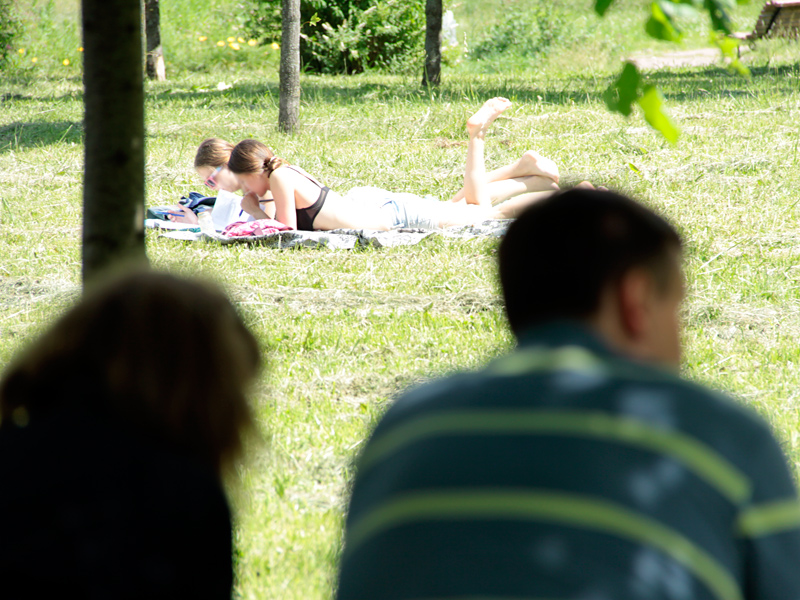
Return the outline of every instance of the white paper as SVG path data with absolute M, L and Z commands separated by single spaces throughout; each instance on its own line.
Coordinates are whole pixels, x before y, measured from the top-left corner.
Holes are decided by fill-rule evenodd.
M 242 197 L 234 193 L 223 190 L 218 190 L 216 200 L 211 215 L 214 226 L 217 231 L 222 231 L 231 223 L 242 221 L 249 221 L 254 220 L 251 216 L 241 210 L 241 205 Z

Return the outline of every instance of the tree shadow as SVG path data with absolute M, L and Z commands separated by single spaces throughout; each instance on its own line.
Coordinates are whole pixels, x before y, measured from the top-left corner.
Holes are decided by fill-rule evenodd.
M 646 72 L 644 78 L 647 83 L 651 83 L 659 87 L 667 100 L 678 102 L 700 98 L 707 99 L 742 96 L 750 96 L 763 90 L 764 80 L 768 80 L 770 93 L 793 94 L 797 93 L 797 77 L 800 72 L 800 64 L 773 66 L 760 66 L 750 68 L 751 76 L 747 77 L 734 73 L 722 66 L 705 67 L 692 69 L 679 69 L 651 71 Z
M 404 102 L 461 102 L 466 98 L 473 98 L 478 105 L 492 96 L 503 96 L 511 98 L 518 102 L 542 102 L 569 105 L 592 101 L 591 90 L 581 89 L 581 83 L 574 78 L 562 89 L 548 89 L 541 87 L 532 87 L 528 82 L 510 83 L 498 85 L 475 84 L 459 82 L 447 83 L 438 88 L 428 89 L 416 84 L 381 83 L 370 81 L 339 80 L 328 77 L 319 79 L 308 77 L 301 82 L 301 102 L 347 105 L 359 105 L 381 101 Z M 252 107 L 268 98 L 277 106 L 279 102 L 279 85 L 275 83 L 239 83 L 229 90 L 203 89 L 199 90 L 169 91 L 148 94 L 148 100 L 165 100 L 195 104 L 200 101 L 211 103 L 223 102 L 227 108 Z M 601 91 L 612 82 L 610 76 L 604 86 L 597 87 L 595 79 L 591 85 Z
M 326 77 L 305 76 L 301 84 L 301 102 L 314 103 L 356 106 L 376 102 L 393 102 L 460 103 L 467 99 L 473 100 L 477 106 L 489 97 L 498 96 L 508 97 L 518 103 L 542 103 L 567 106 L 594 104 L 601 101 L 601 94 L 618 78 L 618 72 L 602 76 L 580 75 L 539 83 L 522 78 L 476 81 L 469 78 L 447 78 L 439 88 L 423 88 L 418 81 L 398 82 L 359 81 L 358 76 Z M 667 99 L 677 101 L 751 95 L 764 88 L 764 78 L 769 80 L 769 89 L 773 92 L 795 94 L 800 65 L 782 65 L 777 67 L 763 66 L 751 68 L 752 77 L 748 78 L 733 73 L 723 66 L 675 68 L 648 71 L 643 74 L 644 81 L 660 88 Z M 223 103 L 230 108 L 258 106 L 267 100 L 277 106 L 279 101 L 279 86 L 277 82 L 242 82 L 227 90 L 167 90 L 147 95 L 148 99 L 168 99 L 189 104 L 205 101 L 210 104 Z
M 73 121 L 33 121 L 31 122 L 15 122 L 0 126 L 0 154 L 14 150 L 46 146 L 64 142 L 73 143 L 83 143 L 83 123 Z

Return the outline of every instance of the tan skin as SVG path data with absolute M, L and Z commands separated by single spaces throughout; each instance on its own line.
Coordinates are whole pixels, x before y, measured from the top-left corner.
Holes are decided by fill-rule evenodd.
M 628 357 L 674 370 L 679 367 L 681 355 L 680 332 L 681 328 L 679 312 L 684 293 L 684 281 L 680 266 L 680 253 L 676 250 L 673 255 L 674 261 L 668 286 L 664 290 L 648 270 L 643 268 L 631 269 L 616 282 L 608 286 L 604 292 L 598 311 L 590 321 L 590 326 L 615 349 Z
M 525 152 L 517 162 L 487 173 L 484 164 L 484 140 L 486 133 L 496 118 L 511 106 L 511 101 L 499 97 L 488 100 L 466 123 L 469 138 L 463 188 L 448 202 L 437 208 L 438 227 L 473 224 L 488 219 L 514 218 L 530 204 L 558 190 L 558 169 L 553 162 L 532 151 Z M 263 210 L 255 200 L 271 192 L 275 200 L 275 219 L 292 228 L 297 229 L 296 210 L 309 207 L 317 201 L 321 187 L 304 170 L 284 167 L 277 167 L 269 176 L 266 171 L 236 174 L 240 187 L 248 193 L 242 203 L 242 208 L 255 218 L 265 218 Z M 340 228 L 386 230 L 392 227 L 391 219 L 378 206 L 352 202 L 331 190 L 313 224 L 316 230 L 328 230 Z M 587 181 L 581 186 L 592 187 Z
M 297 229 L 296 209 L 306 208 L 317 202 L 321 187 L 303 175 L 304 171 L 295 167 L 279 167 L 268 177 L 266 172 L 237 175 L 241 188 L 247 192 L 241 207 L 256 218 L 264 218 L 264 210 L 256 206 L 256 199 L 271 192 L 275 200 L 276 220 L 294 229 Z M 314 221 L 314 229 L 327 230 L 342 228 L 387 230 L 391 228 L 391 221 L 378 207 L 366 206 L 347 201 L 339 194 L 331 190 L 328 194 L 325 202 Z

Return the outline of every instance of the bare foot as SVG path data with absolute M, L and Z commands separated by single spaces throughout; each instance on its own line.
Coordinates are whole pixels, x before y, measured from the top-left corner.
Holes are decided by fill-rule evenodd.
M 557 184 L 559 181 L 559 171 L 554 161 L 542 156 L 533 150 L 529 150 L 523 154 L 521 158 L 514 165 L 511 172 L 511 177 L 539 176 L 551 179 Z
M 467 121 L 466 127 L 470 138 L 475 137 L 483 137 L 491 124 L 499 115 L 511 106 L 511 102 L 508 99 L 500 97 L 496 97 L 486 101 L 482 107 L 472 116 Z

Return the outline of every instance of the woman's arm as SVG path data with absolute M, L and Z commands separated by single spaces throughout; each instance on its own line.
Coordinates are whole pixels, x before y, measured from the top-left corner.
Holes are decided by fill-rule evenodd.
M 243 197 L 241 203 L 241 209 L 256 219 L 267 219 L 271 217 L 261 208 L 258 195 L 254 192 L 247 192 Z
M 276 220 L 293 229 L 297 229 L 296 205 L 295 196 L 295 188 L 293 177 L 299 175 L 286 168 L 279 168 L 274 171 L 270 177 L 270 187 L 275 203 L 276 210 L 275 217 Z

